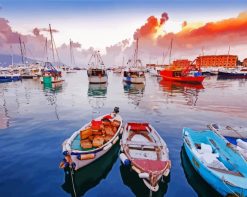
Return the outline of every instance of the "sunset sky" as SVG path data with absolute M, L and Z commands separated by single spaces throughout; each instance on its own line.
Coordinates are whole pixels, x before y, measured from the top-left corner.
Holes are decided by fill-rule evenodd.
M 133 36 L 136 30 L 144 26 L 150 16 L 154 17 L 152 22 L 157 23 L 153 31 L 143 35 L 140 40 L 143 44 L 143 58 L 148 59 L 161 59 L 162 54 L 166 52 L 170 40 L 169 33 L 173 32 L 172 37 L 175 36 L 175 51 L 174 58 L 185 58 L 191 56 L 199 55 L 202 47 L 206 53 L 223 53 L 227 52 L 228 45 L 231 45 L 231 49 L 232 53 L 238 54 L 240 58 L 247 57 L 247 53 L 243 51 L 243 44 L 246 51 L 247 45 L 246 41 L 242 43 L 238 41 L 246 38 L 247 31 L 242 31 L 239 27 L 247 28 L 243 25 L 247 24 L 247 5 L 246 0 L 206 0 L 208 1 L 194 0 L 187 1 L 181 0 L 152 0 L 148 1 L 134 0 L 127 0 L 123 1 L 117 0 L 55 0 L 0 0 L 0 18 L 9 21 L 0 23 L 7 23 L 12 32 L 17 32 L 25 37 L 26 41 L 30 46 L 30 50 L 37 47 L 34 42 L 40 45 L 40 50 L 34 51 L 34 56 L 39 56 L 44 47 L 43 36 L 48 36 L 47 32 L 40 31 L 38 36 L 33 34 L 33 28 L 41 29 L 47 28 L 49 23 L 58 31 L 54 35 L 57 46 L 61 48 L 61 53 L 64 54 L 70 38 L 77 44 L 77 50 L 75 53 L 79 62 L 81 58 L 87 58 L 87 53 L 90 47 L 100 49 L 106 56 L 107 61 L 114 57 L 118 56 L 116 63 L 121 59 L 123 55 L 115 51 L 115 47 L 127 56 L 130 54 L 133 40 Z M 226 25 L 222 23 L 219 23 L 188 35 L 185 31 L 190 31 L 201 27 L 210 22 L 219 22 L 226 19 L 234 18 L 238 18 L 240 13 L 243 13 L 239 19 L 241 22 L 238 27 L 233 27 L 230 22 Z M 0 52 L 8 52 L 6 48 L 11 41 L 6 41 L 6 32 L 0 31 Z M 206 35 L 205 30 L 210 34 L 217 34 L 217 48 L 212 46 L 212 43 L 205 42 L 207 39 L 212 39 Z M 162 25 L 158 24 L 163 13 L 167 13 L 167 19 Z M 148 24 L 145 28 L 150 30 L 152 27 Z M 197 45 L 200 39 L 203 41 L 201 45 Z M 191 40 L 183 45 L 184 41 Z M 150 48 L 150 53 L 145 49 Z M 187 53 L 184 49 L 190 49 Z M 235 37 L 232 42 L 231 36 Z M 232 27 L 236 29 L 225 29 Z M 199 38 L 200 32 L 203 36 Z M 213 27 L 215 31 L 210 31 Z M 222 36 L 216 32 L 221 32 Z M 228 39 L 222 38 L 228 36 Z M 235 39 L 239 36 L 239 40 Z

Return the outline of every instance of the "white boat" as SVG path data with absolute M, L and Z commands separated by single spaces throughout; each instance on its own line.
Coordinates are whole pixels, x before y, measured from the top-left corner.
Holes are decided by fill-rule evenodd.
M 245 127 L 238 127 L 224 126 L 216 124 L 211 124 L 207 126 L 209 129 L 221 135 L 232 144 L 236 146 L 236 148 L 243 156 L 247 161 L 247 128 Z
M 144 84 L 146 80 L 145 75 L 145 69 L 142 65 L 142 63 L 140 59 L 138 59 L 138 38 L 136 41 L 136 46 L 134 54 L 134 56 L 133 60 L 129 60 L 127 64 L 131 64 L 129 68 L 125 70 L 124 69 L 123 76 L 123 81 L 127 83 L 131 83 L 138 84 L 142 83 Z
M 161 77 L 160 72 L 160 71 L 164 69 L 160 67 L 153 67 L 155 68 L 151 68 L 150 67 L 149 72 L 151 76 Z
M 96 84 L 100 84 L 107 83 L 108 79 L 107 70 L 105 69 L 103 61 L 100 55 L 99 51 L 95 51 L 92 55 L 89 61 L 89 69 L 87 71 L 89 83 Z
M 63 154 L 65 155 L 65 159 L 61 162 L 60 167 L 63 168 L 69 167 L 75 170 L 77 170 L 90 164 L 96 160 L 103 156 L 118 142 L 120 133 L 122 132 L 122 119 L 119 114 L 119 110 L 116 106 L 113 112 L 97 118 L 86 124 L 72 134 L 71 137 L 65 140 L 62 146 L 63 148 Z
M 134 123 L 132 122 L 125 125 L 121 141 L 120 143 L 121 147 L 121 151 L 120 158 L 123 164 L 124 165 L 129 166 L 138 174 L 139 178 L 143 180 L 144 184 L 152 191 L 158 191 L 159 187 L 159 182 L 163 176 L 167 177 L 169 175 L 171 166 L 171 162 L 169 159 L 169 151 L 165 142 L 160 136 L 156 130 L 148 123 Z

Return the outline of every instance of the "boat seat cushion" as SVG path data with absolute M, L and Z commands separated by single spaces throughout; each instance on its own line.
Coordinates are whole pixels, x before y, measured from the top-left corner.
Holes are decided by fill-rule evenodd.
M 136 159 L 132 160 L 132 161 L 134 165 L 135 165 L 143 171 L 150 172 L 155 172 L 164 170 L 168 168 L 169 166 L 169 161 L 160 161 L 156 160 L 142 159 Z

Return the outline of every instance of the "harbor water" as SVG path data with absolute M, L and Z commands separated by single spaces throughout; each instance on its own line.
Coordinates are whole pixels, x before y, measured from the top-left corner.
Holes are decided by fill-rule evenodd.
M 0 147 L 1 153 L 0 162 L 1 166 L 0 175 L 0 196 L 26 196 L 109 196 L 149 196 L 150 192 L 134 172 L 122 165 L 118 157 L 119 146 L 114 146 L 110 152 L 103 158 L 76 173 L 72 182 L 71 177 L 58 167 L 60 162 L 63 158 L 61 145 L 66 138 L 70 137 L 72 133 L 93 118 L 112 111 L 114 107 L 118 106 L 125 123 L 129 121 L 144 121 L 152 124 L 167 143 L 172 164 L 170 176 L 160 184 L 160 190 L 151 196 L 219 196 L 216 192 L 194 171 L 182 147 L 182 127 L 189 127 L 195 129 L 205 129 L 208 123 L 217 123 L 227 125 L 247 127 L 246 121 L 247 117 L 247 80 L 243 79 L 225 80 L 218 80 L 216 76 L 206 78 L 202 85 L 193 85 L 166 81 L 152 77 L 146 74 L 146 85 L 130 85 L 122 83 L 122 75 L 109 72 L 108 85 L 89 85 L 86 71 L 79 71 L 75 73 L 64 74 L 65 81 L 61 84 L 53 85 L 42 85 L 38 79 L 27 79 L 20 81 L 0 84 Z

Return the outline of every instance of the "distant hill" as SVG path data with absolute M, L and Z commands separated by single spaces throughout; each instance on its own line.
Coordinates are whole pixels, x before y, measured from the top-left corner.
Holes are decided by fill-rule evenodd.
M 0 55 L 0 67 L 4 67 L 8 66 L 12 64 L 12 60 L 11 55 L 1 54 Z M 20 64 L 22 63 L 22 59 L 21 56 L 17 55 L 13 55 L 13 60 L 14 64 Z M 25 58 L 25 61 L 29 63 L 34 63 L 38 61 L 29 58 Z
M 1 54 L 0 55 L 0 67 L 6 67 L 12 64 L 12 60 L 11 55 Z M 13 61 L 14 65 L 17 64 L 22 64 L 22 57 L 19 55 L 13 55 Z M 29 58 L 25 58 L 25 61 L 29 63 L 36 63 L 41 61 L 38 60 L 31 59 Z M 63 64 L 64 66 L 64 63 L 58 62 L 57 62 L 54 64 L 62 66 Z

